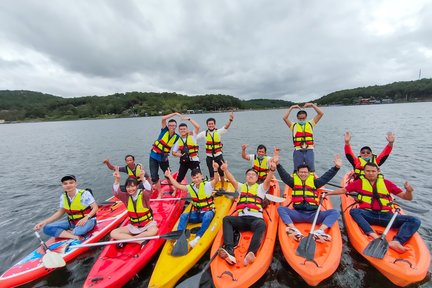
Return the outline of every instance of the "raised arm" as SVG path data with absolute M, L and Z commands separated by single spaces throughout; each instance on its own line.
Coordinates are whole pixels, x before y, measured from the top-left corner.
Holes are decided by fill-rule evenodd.
M 167 177 L 174 187 L 183 191 L 186 191 L 187 193 L 188 189 L 187 186 L 180 184 L 172 177 L 169 167 L 165 172 L 165 176 Z
M 334 163 L 335 165 L 331 168 L 323 175 L 321 177 L 314 180 L 315 186 L 317 188 L 319 188 L 324 185 L 328 183 L 337 173 L 342 165 L 342 160 L 339 154 L 336 154 L 334 161 Z
M 234 115 L 232 111 L 229 116 L 229 120 L 228 121 L 225 125 L 225 127 L 224 125 L 225 129 L 228 129 L 229 128 L 231 124 L 234 119 Z
M 275 154 L 272 158 L 272 160 L 275 164 L 280 177 L 281 177 L 281 180 L 290 187 L 292 188 L 294 185 L 293 179 L 289 173 L 279 164 L 279 157 L 278 153 L 277 155 Z
M 312 103 L 306 103 L 304 106 L 304 108 L 312 107 L 315 110 L 317 114 L 313 119 L 315 123 L 316 124 L 317 124 L 324 114 L 324 112 L 316 105 Z
M 167 125 L 167 119 L 168 119 L 175 116 L 176 115 L 180 117 L 182 117 L 182 115 L 181 114 L 177 112 L 174 112 L 163 116 L 161 122 L 162 129 L 166 127 Z
M 384 148 L 380 154 L 378 155 L 376 160 L 378 165 L 381 166 L 385 162 L 392 151 L 393 147 L 393 144 L 395 140 L 395 134 L 391 132 L 388 132 L 386 136 L 388 143 Z
M 292 105 L 292 107 L 291 105 L 285 114 L 284 113 L 283 119 L 286 124 L 290 129 L 293 124 L 293 122 L 289 120 L 289 116 L 292 110 L 295 109 L 300 109 L 300 106 L 298 105 Z
M 263 183 L 263 189 L 266 191 L 268 191 L 270 187 L 271 180 L 273 179 L 274 173 L 276 169 L 276 165 L 274 160 L 272 159 L 270 162 L 270 167 L 267 174 L 266 178 Z
M 345 144 L 344 149 L 345 155 L 347 159 L 351 164 L 353 167 L 353 169 L 355 169 L 357 158 L 353 152 L 350 143 L 351 137 L 351 133 L 348 131 L 346 131 L 344 135 L 344 140 Z
M 238 189 L 238 183 L 237 181 L 228 169 L 228 165 L 227 162 L 223 162 L 223 163 L 220 168 L 221 168 L 228 180 L 233 186 L 236 192 Z
M 194 131 L 196 136 L 199 132 L 200 128 L 200 126 L 196 121 L 189 117 L 187 118 L 183 117 L 186 119 L 194 126 Z
M 218 172 L 219 166 L 219 164 L 217 162 L 213 161 L 212 162 L 214 172 L 214 176 L 212 180 L 211 179 L 211 184 L 213 188 L 214 188 L 216 184 L 220 181 L 220 176 Z
M 249 161 L 250 159 L 249 155 L 246 154 L 246 149 L 248 145 L 247 144 L 243 144 L 241 145 L 242 151 L 242 158 Z
M 103 165 L 104 163 L 107 167 L 109 169 L 114 171 L 116 167 L 116 166 L 113 165 L 109 160 L 110 159 L 107 159 L 103 160 Z

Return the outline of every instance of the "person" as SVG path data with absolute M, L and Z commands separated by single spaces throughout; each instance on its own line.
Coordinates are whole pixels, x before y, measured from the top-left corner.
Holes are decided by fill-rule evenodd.
M 250 167 L 246 172 L 246 183 L 237 182 L 233 175 L 229 172 L 227 162 L 223 163 L 222 168 L 228 180 L 240 194 L 236 209 L 238 216 L 225 216 L 223 220 L 223 246 L 218 251 L 218 255 L 222 258 L 229 264 L 235 264 L 236 260 L 234 253 L 234 230 L 243 231 L 252 231 L 253 235 L 244 260 L 245 266 L 255 261 L 255 255 L 261 244 L 266 228 L 266 224 L 263 218 L 263 201 L 270 187 L 270 183 L 274 173 L 276 165 L 272 161 L 265 181 L 261 184 L 257 184 L 258 176 L 257 171 Z
M 108 166 L 106 167 L 114 172 L 117 166 L 119 171 L 120 172 L 128 174 L 128 177 L 137 179 L 140 184 L 141 181 L 139 176 L 142 169 L 142 165 L 138 163 L 137 165 L 135 162 L 135 157 L 129 154 L 125 156 L 125 158 L 126 166 L 122 167 L 118 166 L 112 164 L 109 159 L 102 160 L 104 165 Z
M 273 160 L 277 165 L 277 170 L 283 182 L 292 188 L 292 200 L 293 209 L 283 206 L 279 206 L 277 210 L 283 222 L 287 225 L 286 230 L 288 236 L 298 241 L 300 241 L 304 236 L 296 227 L 294 223 L 312 223 L 320 201 L 317 189 L 323 186 L 331 180 L 338 172 L 342 164 L 341 156 L 337 154 L 334 161 L 335 166 L 330 168 L 325 174 L 318 178 L 315 178 L 315 174 L 310 172 L 309 167 L 305 164 L 298 166 L 296 172 L 291 176 L 283 167 L 279 162 L 278 156 L 274 156 Z M 320 242 L 331 241 L 331 236 L 326 234 L 326 230 L 331 227 L 338 220 L 340 213 L 334 209 L 328 209 L 319 213 L 317 220 L 317 224 L 321 224 L 319 228 L 313 231 L 313 236 L 316 241 Z
M 369 162 L 364 165 L 364 176 L 350 183 L 344 188 L 337 189 L 328 193 L 331 195 L 344 194 L 348 192 L 357 192 L 358 208 L 351 208 L 350 214 L 354 220 L 359 226 L 364 233 L 374 239 L 379 238 L 378 232 L 374 231 L 371 225 L 386 227 L 393 215 L 392 194 L 409 201 L 413 199 L 413 188 L 406 180 L 404 184 L 405 192 L 392 182 L 379 175 L 379 168 L 377 164 Z M 403 253 L 410 249 L 403 246 L 420 227 L 421 221 L 416 217 L 405 215 L 398 215 L 395 219 L 392 228 L 399 229 L 391 242 L 389 242 L 389 247 L 399 253 Z
M 224 173 L 221 167 L 223 161 L 224 161 L 222 149 L 223 145 L 221 141 L 221 135 L 227 132 L 231 124 L 234 119 L 234 115 L 232 111 L 229 116 L 229 120 L 222 128 L 218 129 L 216 127 L 216 120 L 213 118 L 208 118 L 206 121 L 207 126 L 207 130 L 201 132 L 197 135 L 197 139 L 206 138 L 206 164 L 209 171 L 210 179 L 213 179 L 214 175 L 213 166 L 213 161 L 219 164 L 218 172 L 223 185 L 224 179 Z
M 344 149 L 346 157 L 353 167 L 355 178 L 360 177 L 364 175 L 364 165 L 369 162 L 376 163 L 379 167 L 386 161 L 392 150 L 394 141 L 395 141 L 395 136 L 392 132 L 388 132 L 386 136 L 388 143 L 384 148 L 382 152 L 378 155 L 372 154 L 372 150 L 369 146 L 365 146 L 360 149 L 360 154 L 356 157 L 353 152 L 350 143 L 351 137 L 351 133 L 347 130 L 344 135 L 344 139 L 345 143 Z
M 61 178 L 62 187 L 64 191 L 60 196 L 59 209 L 54 214 L 42 221 L 36 224 L 34 228 L 37 231 L 43 228 L 43 232 L 48 236 L 80 240 L 84 239 L 86 234 L 94 228 L 96 224 L 96 214 L 98 210 L 98 206 L 91 192 L 85 189 L 77 189 L 77 181 L 75 175 L 67 175 Z M 56 221 L 66 213 L 67 215 L 67 220 L 62 220 Z
M 190 212 L 183 213 L 180 217 L 180 220 L 177 229 L 183 231 L 186 227 L 188 223 L 202 223 L 200 228 L 197 232 L 195 238 L 188 243 L 193 249 L 197 244 L 209 226 L 215 214 L 215 206 L 212 195 L 215 185 L 219 180 L 218 173 L 215 172 L 215 177 L 209 182 L 203 180 L 203 175 L 199 169 L 195 169 L 191 171 L 192 184 L 186 185 L 182 185 L 173 178 L 169 169 L 165 170 L 165 176 L 169 179 L 176 188 L 185 191 L 189 192 L 192 198 L 192 207 Z M 213 166 L 214 171 L 218 171 L 219 165 L 214 161 Z
M 190 117 L 183 117 L 183 119 L 191 122 L 194 128 L 192 135 L 190 135 L 187 124 L 183 123 L 179 124 L 179 129 L 180 139 L 174 145 L 172 149 L 172 155 L 180 158 L 180 162 L 179 171 L 176 179 L 178 183 L 181 183 L 189 169 L 192 171 L 196 169 L 200 170 L 200 164 L 198 155 L 199 149 L 196 138 L 200 128 L 200 125 Z
M 181 113 L 175 112 L 163 116 L 161 126 L 162 126 L 161 131 L 157 139 L 154 143 L 150 152 L 149 165 L 152 183 L 154 184 L 156 189 L 158 192 L 158 198 L 161 198 L 162 196 L 161 186 L 158 172 L 159 168 L 164 172 L 168 169 L 169 165 L 168 155 L 173 145 L 177 142 L 180 137 L 175 131 L 177 127 L 177 123 L 176 120 L 172 119 L 169 120 L 167 126 L 167 119 L 177 115 L 177 116 L 182 117 Z
M 258 179 L 257 183 L 262 183 L 266 178 L 267 173 L 269 168 L 269 164 L 272 158 L 272 157 L 266 155 L 266 150 L 267 152 L 266 146 L 262 145 L 263 144 L 258 145 L 257 149 L 256 154 L 246 154 L 246 148 L 249 146 L 246 144 L 242 144 L 242 158 L 251 162 L 252 166 L 252 168 L 256 170 L 258 173 Z
M 116 168 L 113 174 L 114 180 L 112 191 L 114 196 L 124 203 L 127 209 L 129 218 L 129 224 L 126 226 L 122 226 L 111 231 L 110 236 L 115 239 L 120 240 L 124 240 L 152 236 L 156 235 L 158 231 L 157 223 L 153 219 L 153 214 L 150 205 L 150 199 L 152 192 L 152 186 L 144 177 L 145 171 L 141 170 L 140 176 L 141 184 L 138 184 L 137 178 L 128 177 L 125 182 L 125 186 L 126 192 L 121 191 L 120 186 L 120 178 L 121 178 L 119 170 Z M 119 245 L 120 249 L 123 245 Z
M 311 172 L 315 172 L 314 159 L 314 133 L 313 131 L 316 124 L 317 124 L 324 114 L 318 107 L 318 106 L 312 103 L 307 103 L 302 107 L 305 108 L 312 107 L 316 111 L 317 115 L 310 121 L 307 121 L 307 113 L 304 109 L 297 112 L 297 118 L 298 122 L 293 123 L 293 122 L 289 120 L 289 115 L 293 109 L 301 109 L 300 105 L 292 105 L 288 110 L 283 117 L 283 119 L 292 132 L 294 148 L 293 157 L 294 167 L 294 171 L 296 171 L 298 166 L 302 164 L 307 164 Z

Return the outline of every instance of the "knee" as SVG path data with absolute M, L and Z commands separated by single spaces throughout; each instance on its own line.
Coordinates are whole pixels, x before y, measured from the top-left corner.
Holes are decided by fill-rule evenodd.
M 277 211 L 279 215 L 284 214 L 286 214 L 286 211 L 288 208 L 284 206 L 279 206 L 278 208 L 277 206 Z
M 189 214 L 190 213 L 183 213 L 180 217 L 180 221 L 185 221 L 187 218 Z
M 340 213 L 339 211 L 335 209 L 331 209 L 330 211 L 330 215 L 335 217 L 338 218 L 340 217 Z
M 209 211 L 205 213 L 203 217 L 205 220 L 209 220 L 209 222 L 212 218 L 213 220 L 214 214 L 214 212 L 213 211 Z
M 354 219 L 354 217 L 358 217 L 360 215 L 361 211 L 360 209 L 352 209 L 350 210 L 350 214 Z
M 416 217 L 412 217 L 412 220 L 411 221 L 413 226 L 416 227 L 416 231 L 421 225 L 421 221 L 420 219 Z
M 265 231 L 266 227 L 266 222 L 265 224 L 264 220 L 260 221 L 257 223 L 257 230 L 260 231 Z

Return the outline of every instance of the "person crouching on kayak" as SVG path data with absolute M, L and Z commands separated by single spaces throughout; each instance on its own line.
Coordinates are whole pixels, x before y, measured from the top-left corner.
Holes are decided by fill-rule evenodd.
M 257 171 L 251 168 L 246 171 L 246 183 L 239 183 L 229 171 L 226 161 L 221 167 L 229 181 L 240 194 L 237 204 L 237 208 L 238 216 L 225 216 L 223 220 L 223 245 L 218 251 L 218 255 L 222 258 L 229 264 L 235 264 L 236 260 L 234 253 L 234 230 L 243 231 L 252 231 L 253 235 L 244 260 L 244 264 L 247 265 L 255 261 L 255 255 L 261 244 L 266 228 L 266 224 L 263 218 L 263 209 L 262 205 L 266 194 L 270 187 L 270 183 L 275 171 L 276 165 L 271 161 L 269 170 L 265 181 L 261 184 L 257 184 L 258 179 L 258 175 Z
M 328 193 L 329 195 L 344 194 L 348 192 L 358 192 L 357 198 L 359 201 L 359 208 L 351 208 L 350 215 L 363 231 L 364 233 L 374 239 L 379 238 L 379 235 L 372 229 L 371 225 L 386 227 L 392 217 L 392 193 L 403 199 L 408 200 L 413 200 L 413 188 L 406 180 L 404 184 L 405 192 L 390 181 L 385 179 L 379 175 L 379 170 L 378 165 L 371 163 L 366 163 L 364 167 L 364 178 L 358 179 L 350 183 L 344 188 L 340 188 Z M 421 221 L 416 217 L 405 215 L 398 215 L 395 219 L 392 228 L 398 228 L 397 234 L 389 243 L 389 247 L 399 253 L 403 253 L 410 249 L 403 246 L 420 227 Z
M 192 208 L 190 212 L 184 213 L 181 216 L 177 230 L 182 231 L 186 228 L 188 222 L 193 223 L 203 223 L 197 232 L 195 238 L 188 243 L 193 248 L 194 248 L 209 226 L 215 214 L 215 207 L 212 194 L 215 186 L 219 179 L 219 175 L 217 171 L 220 166 L 213 160 L 213 170 L 215 171 L 214 178 L 209 182 L 203 180 L 203 175 L 199 169 L 195 169 L 191 171 L 192 184 L 188 185 L 181 185 L 173 178 L 169 169 L 165 170 L 165 175 L 171 182 L 175 188 L 189 192 L 192 198 Z
M 304 236 L 295 226 L 294 223 L 312 223 L 318 207 L 319 203 L 318 193 L 317 189 L 329 182 L 337 173 L 342 165 L 342 161 L 339 154 L 336 155 L 334 160 L 335 166 L 329 169 L 324 175 L 319 178 L 315 178 L 315 175 L 309 171 L 309 167 L 305 164 L 297 166 L 297 171 L 291 176 L 278 162 L 278 157 L 275 151 L 274 161 L 277 165 L 277 169 L 282 181 L 292 188 L 292 199 L 293 209 L 283 206 L 279 206 L 277 210 L 283 222 L 287 225 L 286 230 L 288 236 L 299 242 Z M 325 233 L 326 229 L 330 228 L 338 219 L 341 213 L 334 209 L 329 209 L 324 211 L 320 211 L 317 223 L 322 225 L 312 233 L 315 240 L 319 242 L 331 241 L 331 236 Z
M 151 184 L 144 178 L 145 171 L 142 169 L 140 174 L 141 184 L 138 184 L 137 179 L 129 177 L 126 181 L 125 184 L 126 193 L 120 190 L 120 173 L 117 167 L 114 173 L 113 195 L 123 202 L 127 208 L 130 222 L 127 226 L 122 226 L 113 230 L 110 234 L 111 237 L 118 240 L 122 240 L 145 237 L 157 235 L 158 229 L 157 224 L 153 219 L 152 211 L 150 207 L 150 198 L 152 190 Z
M 98 206 L 93 196 L 90 191 L 83 189 L 77 189 L 77 183 L 75 175 L 67 175 L 61 178 L 61 181 L 64 192 L 60 197 L 60 205 L 58 210 L 51 216 L 35 225 L 34 230 L 39 230 L 43 227 L 43 232 L 48 236 L 73 239 L 82 240 L 84 235 L 93 229 L 96 224 L 96 218 L 95 216 L 98 210 Z M 63 216 L 66 212 L 69 219 L 52 222 Z

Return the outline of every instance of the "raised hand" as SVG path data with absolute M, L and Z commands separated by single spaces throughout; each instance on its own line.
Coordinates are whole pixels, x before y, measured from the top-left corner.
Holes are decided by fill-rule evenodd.
M 219 169 L 219 164 L 217 162 L 213 161 L 212 162 L 213 170 L 216 171 Z
M 103 164 L 105 164 L 109 163 L 109 159 L 105 159 L 104 161 L 103 159 Z
M 344 140 L 346 145 L 349 145 L 351 138 L 351 133 L 348 131 L 347 130 L 344 134 Z
M 226 171 L 228 169 L 228 165 L 226 161 L 222 161 L 222 165 L 220 167 L 222 171 Z
M 248 146 L 248 144 L 242 144 L 241 146 L 242 150 L 246 150 L 246 149 Z
M 234 114 L 232 110 L 229 116 L 229 121 L 233 121 L 234 119 Z
M 113 176 L 116 182 L 119 183 L 120 181 L 121 176 L 120 175 L 119 168 L 120 167 L 116 166 L 114 172 L 113 171 Z
M 165 176 L 169 178 L 172 177 L 170 169 L 168 169 L 170 168 L 166 169 L 164 175 L 165 173 Z
M 391 132 L 388 132 L 386 136 L 386 138 L 389 143 L 389 144 L 393 144 L 395 140 L 395 134 Z
M 305 103 L 303 107 L 304 108 L 313 107 L 313 103 L 307 102 L 309 103 Z
M 342 160 L 340 156 L 340 154 L 336 154 L 335 156 L 334 163 L 336 167 L 336 168 L 340 168 L 342 165 Z
M 410 193 L 414 191 L 413 187 L 407 182 L 409 181 L 405 181 L 404 183 L 404 187 L 408 193 Z

